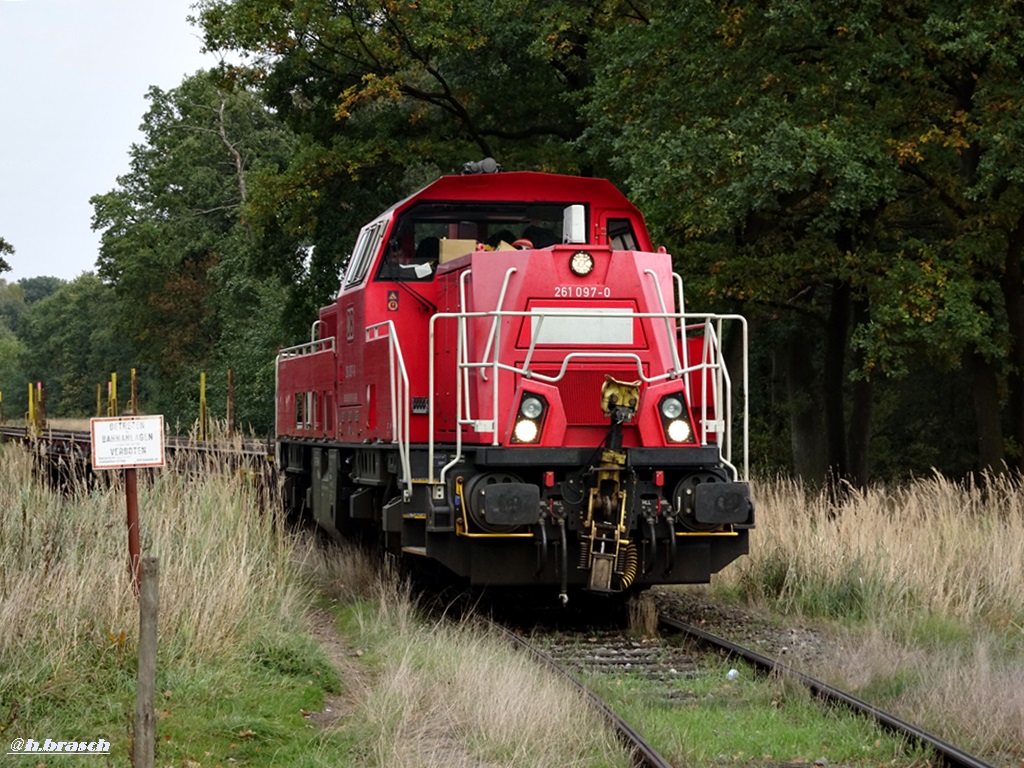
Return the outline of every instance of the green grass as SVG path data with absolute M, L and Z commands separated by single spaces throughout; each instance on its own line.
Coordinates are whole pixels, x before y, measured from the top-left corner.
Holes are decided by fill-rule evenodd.
M 615 768 L 629 765 L 628 759 L 597 714 L 580 695 L 502 639 L 475 625 L 430 621 L 422 616 L 406 590 L 385 585 L 373 600 L 361 599 L 337 605 L 337 625 L 347 645 L 360 653 L 351 660 L 365 688 L 355 713 L 340 726 L 352 743 L 362 744 L 368 753 L 367 764 L 415 768 L 492 765 L 525 766 L 532 768 Z
M 251 664 L 208 667 L 167 672 L 160 675 L 158 701 L 158 761 L 166 760 L 178 764 L 190 760 L 204 764 L 299 765 L 332 765 L 337 763 L 318 761 L 310 755 L 322 754 L 325 746 L 333 741 L 341 753 L 348 747 L 343 740 L 311 723 L 305 714 L 323 709 L 325 693 L 338 687 L 338 681 L 323 673 L 327 666 L 301 674 L 299 668 L 287 673 L 261 664 L 255 658 Z
M 931 731 L 966 750 L 986 757 L 992 764 L 1018 767 L 1024 757 L 1024 576 L 1024 488 L 1019 477 L 1007 473 L 956 483 L 937 475 L 900 485 L 849 492 L 840 506 L 791 480 L 758 483 L 753 494 L 758 501 L 758 527 L 753 536 L 750 555 L 716 577 L 715 594 L 790 620 L 813 621 L 835 635 L 846 650 L 845 657 L 807 671 Z
M 823 758 L 832 764 L 875 766 L 889 763 L 903 765 L 923 764 L 923 756 L 866 720 L 843 711 L 821 706 L 802 686 L 779 679 L 754 675 L 750 667 L 740 666 L 738 679 L 727 680 L 729 665 L 724 663 L 703 667 L 696 676 L 655 684 L 637 677 L 598 675 L 588 678 L 588 684 L 632 725 L 669 761 L 682 765 L 742 765 L 768 760 L 792 763 L 812 763 Z
M 342 682 L 322 649 L 308 637 L 305 617 L 314 596 L 298 561 L 296 541 L 285 532 L 271 510 L 257 508 L 260 495 L 246 479 L 213 469 L 201 479 L 166 471 L 139 483 L 142 553 L 160 557 L 160 595 L 157 678 L 157 765 L 338 765 L 333 755 L 347 746 L 341 735 L 314 726 L 305 713 L 323 709 L 326 696 L 342 691 Z M 116 474 L 107 476 L 111 486 L 88 488 L 84 483 L 66 495 L 44 486 L 32 476 L 30 459 L 19 447 L 0 448 L 0 580 L 0 733 L 6 738 L 49 738 L 110 741 L 112 764 L 129 765 L 135 700 L 138 611 L 125 563 L 124 493 Z
M 479 765 L 617 766 L 624 759 L 585 705 L 503 648 L 465 627 L 444 630 L 421 619 L 410 600 L 357 556 L 308 544 L 285 531 L 264 496 L 243 477 L 218 475 L 214 469 L 197 479 L 164 472 L 140 484 L 143 552 L 161 557 L 161 614 L 158 671 L 158 765 L 443 766 Z M 828 623 L 846 633 L 848 653 L 830 681 L 968 748 L 1005 754 L 1017 766 L 1024 741 L 1024 641 L 1020 555 L 1024 550 L 1024 493 L 1008 487 L 999 504 L 1015 504 L 1010 515 L 979 509 L 967 516 L 962 511 L 981 503 L 942 483 L 893 500 L 866 498 L 831 523 L 800 494 L 762 490 L 759 526 L 751 555 L 723 574 L 722 593 Z M 134 704 L 137 609 L 125 569 L 124 492 L 115 484 L 63 496 L 35 482 L 21 448 L 0 447 L 0 609 L 0 737 L 109 740 L 114 764 L 127 764 Z M 594 682 L 666 756 L 682 764 L 755 764 L 760 760 L 906 765 L 919 758 L 858 720 L 829 712 L 779 680 L 725 680 L 725 666 L 703 669 L 700 678 L 676 681 L 673 704 L 626 677 Z M 341 663 L 310 638 L 308 616 L 329 607 L 336 616 Z M 344 698 L 348 718 L 325 729 L 303 714 L 322 710 L 332 695 Z
M 251 652 L 191 664 L 179 659 L 159 659 L 155 708 L 158 721 L 157 760 L 160 765 L 235 763 L 245 765 L 336 765 L 331 761 L 315 762 L 305 755 L 311 749 L 336 741 L 340 750 L 346 745 L 336 734 L 314 728 L 303 713 L 321 710 L 327 693 L 341 692 L 341 683 L 321 651 L 305 638 L 283 636 L 263 642 Z M 31 665 L 31 648 L 21 659 L 11 658 L 3 680 L 0 727 L 11 706 L 17 706 L 17 717 L 6 724 L 6 734 L 28 737 L 53 734 L 74 739 L 105 739 L 112 743 L 111 754 L 116 763 L 127 764 L 131 751 L 130 734 L 136 684 L 133 648 L 114 643 L 103 649 L 98 642 L 64 658 L 60 667 Z

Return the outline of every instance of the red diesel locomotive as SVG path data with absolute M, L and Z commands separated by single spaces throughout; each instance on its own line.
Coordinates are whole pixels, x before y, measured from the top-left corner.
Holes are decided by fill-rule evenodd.
M 740 316 L 685 314 L 682 283 L 664 249 L 653 250 L 642 215 L 609 181 L 532 172 L 483 172 L 443 177 L 389 209 L 361 230 L 336 300 L 320 310 L 310 342 L 280 351 L 277 361 L 276 433 L 287 504 L 335 534 L 370 531 L 393 554 L 425 558 L 478 585 L 552 585 L 565 602 L 570 586 L 608 594 L 659 583 L 700 583 L 746 552 L 754 515 L 746 478 L 746 324 Z M 721 344 L 724 332 L 733 333 L 742 350 L 742 392 L 735 394 Z

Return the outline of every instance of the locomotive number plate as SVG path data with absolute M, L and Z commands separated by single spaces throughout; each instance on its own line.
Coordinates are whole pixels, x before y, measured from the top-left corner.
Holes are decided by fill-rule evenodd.
M 577 285 L 559 285 L 554 287 L 554 298 L 611 298 L 611 289 L 607 286 Z

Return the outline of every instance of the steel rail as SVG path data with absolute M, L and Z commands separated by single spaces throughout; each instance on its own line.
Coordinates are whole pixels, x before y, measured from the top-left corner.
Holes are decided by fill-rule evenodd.
M 623 743 L 631 752 L 634 765 L 638 768 L 673 768 L 672 764 L 659 754 L 644 738 L 592 691 L 573 675 L 558 664 L 556 660 L 500 624 L 490 621 L 492 626 L 506 635 L 514 644 L 530 653 L 538 660 L 561 675 L 588 698 L 590 702 L 603 716 Z
M 921 745 L 933 748 L 943 764 L 952 768 L 994 768 L 990 765 L 907 722 L 879 708 L 801 672 L 786 664 L 762 655 L 691 625 L 668 617 L 660 616 L 659 623 L 690 636 L 706 644 L 743 659 L 759 670 L 770 673 L 775 673 L 798 681 L 818 697 L 831 704 L 841 704 L 853 711 L 871 718 L 890 731 Z
M 0 427 L 0 442 L 7 441 L 19 441 L 24 442 L 33 437 L 37 438 L 44 438 L 48 441 L 75 444 L 82 443 L 89 444 L 90 437 L 88 432 L 78 432 L 73 430 L 55 429 L 46 429 L 38 433 L 31 432 L 27 427 L 6 425 Z

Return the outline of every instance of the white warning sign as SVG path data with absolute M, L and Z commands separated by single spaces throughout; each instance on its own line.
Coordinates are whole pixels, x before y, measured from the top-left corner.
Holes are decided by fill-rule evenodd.
M 164 432 L 162 415 L 101 418 L 90 419 L 92 469 L 107 469 L 164 466 Z

